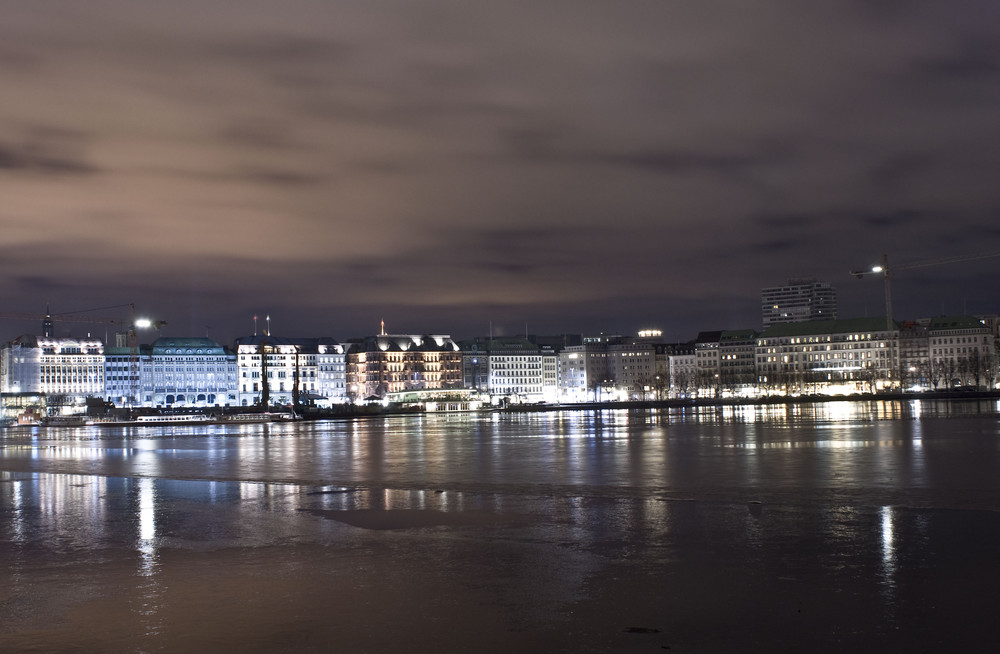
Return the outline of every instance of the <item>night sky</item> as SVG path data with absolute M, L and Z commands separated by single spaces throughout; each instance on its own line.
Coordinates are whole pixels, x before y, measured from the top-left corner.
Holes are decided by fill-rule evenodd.
M 471 335 L 495 333 L 627 333 L 658 326 L 670 340 L 690 340 L 699 330 L 759 327 L 760 289 L 799 276 L 831 281 L 838 290 L 842 317 L 883 314 L 883 289 L 878 277 L 856 280 L 847 271 L 870 266 L 887 253 L 891 264 L 1000 251 L 1000 4 L 994 0 L 830 0 L 472 1 L 468 0 L 76 1 L 4 0 L 0 9 L 0 312 L 58 313 L 135 301 L 142 313 L 168 321 L 164 336 L 210 336 L 223 343 L 253 331 L 252 315 L 271 315 L 273 334 L 346 338 L 375 334 L 383 318 L 389 332 Z M 896 318 L 1000 310 L 995 258 L 897 272 L 892 287 Z M 40 331 L 38 323 L 3 320 L 0 337 Z M 77 336 L 94 326 L 63 325 Z

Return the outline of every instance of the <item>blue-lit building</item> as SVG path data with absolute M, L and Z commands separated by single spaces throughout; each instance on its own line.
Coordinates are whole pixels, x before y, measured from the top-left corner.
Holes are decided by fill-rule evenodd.
M 159 338 L 149 347 L 148 356 L 140 367 L 141 405 L 164 408 L 229 406 L 237 404 L 237 355 L 209 338 Z

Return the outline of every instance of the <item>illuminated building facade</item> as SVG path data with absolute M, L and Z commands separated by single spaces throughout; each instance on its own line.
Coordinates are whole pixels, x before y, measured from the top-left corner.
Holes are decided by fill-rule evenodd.
M 573 403 L 578 402 L 585 402 L 590 399 L 588 390 L 586 348 L 582 345 L 575 345 L 566 348 L 559 353 L 558 375 L 559 393 L 560 401 Z
M 748 395 L 749 389 L 756 386 L 756 348 L 758 333 L 750 328 L 745 330 L 724 330 L 721 334 L 719 340 L 719 375 L 720 385 L 725 395 Z
M 265 334 L 241 338 L 236 340 L 237 372 L 237 401 L 240 406 L 252 406 L 262 403 L 266 396 L 268 405 L 294 405 L 297 394 L 300 403 L 319 404 L 343 401 L 344 374 L 343 348 L 331 338 L 285 338 Z
M 105 384 L 104 400 L 121 407 L 152 406 L 152 397 L 144 403 L 142 394 L 143 380 L 150 382 L 151 364 L 151 350 L 149 346 L 134 347 L 122 346 L 108 347 L 104 351 Z
M 558 356 L 552 348 L 539 346 L 527 340 L 518 338 L 500 338 L 467 343 L 463 348 L 463 374 L 465 386 L 487 392 L 496 403 L 500 401 L 533 403 L 540 402 L 555 402 L 558 398 L 559 379 L 558 374 Z
M 934 388 L 973 387 L 991 385 L 997 374 L 997 350 L 993 332 L 987 321 L 973 316 L 941 316 L 931 318 L 927 328 L 931 383 Z
M 650 391 L 654 393 L 661 375 L 664 380 L 668 379 L 667 360 L 663 355 L 663 348 L 643 334 L 655 333 L 648 331 L 639 333 L 639 338 L 623 338 L 608 344 L 607 351 L 608 377 L 615 380 L 616 387 L 633 398 L 646 399 Z
M 104 391 L 104 347 L 102 341 L 95 339 L 54 338 L 25 335 L 3 345 L 0 355 L 0 390 L 5 393 L 35 393 L 79 399 L 102 396 Z
M 625 391 L 620 391 L 617 378 L 609 360 L 609 349 L 611 345 L 622 342 L 622 337 L 617 335 L 613 336 L 600 335 L 591 337 L 585 337 L 582 345 L 567 347 L 559 354 L 559 396 L 562 401 L 573 402 L 614 400 L 623 398 Z
M 236 393 L 237 367 L 235 354 L 209 338 L 159 338 L 148 349 L 148 357 L 141 357 L 143 365 L 141 401 L 144 406 L 163 408 L 194 407 L 198 408 L 236 405 Z
M 685 398 L 696 392 L 698 371 L 696 347 L 694 342 L 674 345 L 668 357 L 669 365 L 670 388 L 669 395 L 674 398 Z
M 448 335 L 399 335 L 382 334 L 349 344 L 346 355 L 347 379 L 347 393 L 352 400 L 359 401 L 374 397 L 382 398 L 388 394 L 411 390 L 457 389 L 463 387 L 463 355 L 458 345 Z
M 316 361 L 317 372 L 315 392 L 317 396 L 315 404 L 323 406 L 334 404 L 341 404 L 347 401 L 346 376 L 346 358 L 344 346 L 330 339 L 319 339 L 317 344 Z
M 763 331 L 757 339 L 756 360 L 758 383 L 767 392 L 790 393 L 838 390 L 846 393 L 872 391 L 897 385 L 897 367 L 894 351 L 898 338 L 898 327 L 888 332 L 884 318 L 858 318 L 843 320 L 777 324 Z
M 720 342 L 722 335 L 722 331 L 706 331 L 698 334 L 695 343 L 696 375 L 696 384 L 700 392 L 718 396 L 721 392 L 721 365 Z

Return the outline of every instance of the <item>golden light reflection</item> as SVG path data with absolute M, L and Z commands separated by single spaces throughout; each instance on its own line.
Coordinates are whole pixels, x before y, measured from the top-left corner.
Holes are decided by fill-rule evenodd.
M 742 449 L 845 449 L 875 447 L 900 447 L 912 442 L 907 439 L 890 439 L 884 440 L 868 439 L 864 440 L 850 439 L 840 439 L 836 440 L 800 441 L 784 441 L 753 443 L 754 442 L 734 443 L 727 447 Z

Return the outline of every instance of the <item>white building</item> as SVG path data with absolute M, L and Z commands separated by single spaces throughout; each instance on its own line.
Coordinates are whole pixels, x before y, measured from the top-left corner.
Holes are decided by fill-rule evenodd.
M 697 389 L 698 369 L 695 345 L 692 341 L 691 343 L 673 345 L 672 352 L 668 357 L 669 365 L 670 388 L 669 395 L 674 398 L 685 398 L 695 393 Z
M 588 384 L 585 345 L 567 347 L 559 353 L 558 377 L 559 395 L 560 402 L 575 403 L 585 402 L 591 399 Z
M 261 403 L 266 397 L 269 405 L 293 405 L 297 394 L 299 402 L 324 405 L 346 402 L 346 368 L 344 348 L 331 338 L 290 338 L 259 335 L 237 339 L 236 344 L 237 369 L 236 392 L 237 403 L 241 406 L 252 406 Z
M 992 329 L 985 320 L 971 316 L 939 316 L 931 319 L 927 328 L 930 365 L 930 380 L 933 388 L 976 387 L 992 384 L 996 377 L 996 367 L 997 351 Z
M 344 347 L 331 339 L 324 339 L 317 340 L 316 366 L 317 370 L 315 393 L 317 405 L 324 406 L 335 404 L 342 404 L 348 401 L 346 379 L 346 356 Z
M 721 378 L 722 366 L 720 343 L 722 335 L 722 331 L 700 332 L 695 342 L 696 374 L 695 381 L 699 394 L 710 396 L 720 396 L 722 380 Z
M 173 408 L 186 407 L 197 408 L 230 406 L 237 404 L 236 385 L 236 356 L 218 343 L 207 338 L 159 338 L 148 348 L 141 348 L 139 357 L 142 365 L 140 401 L 143 407 Z M 110 399 L 114 401 L 113 389 L 109 388 Z
M 0 351 L 0 391 L 7 393 L 38 393 L 50 396 L 64 396 L 81 401 L 87 397 L 101 397 L 104 392 L 104 347 L 102 341 L 95 339 L 53 338 L 25 335 L 3 345 Z
M 622 400 L 624 395 L 618 392 L 618 384 L 609 362 L 609 343 L 620 339 L 620 337 L 605 337 L 587 337 L 582 345 L 568 347 L 560 353 L 560 395 L 562 400 L 568 402 Z
M 143 381 L 146 380 L 148 388 L 151 378 L 150 347 L 109 346 L 105 348 L 105 386 L 103 395 L 105 400 L 120 407 L 151 406 L 151 402 L 143 403 Z
M 559 400 L 559 358 L 551 348 L 538 346 L 524 339 L 506 338 L 466 344 L 463 350 L 463 375 L 466 388 L 476 388 L 489 394 L 494 402 L 504 401 L 518 403 L 554 402 Z

